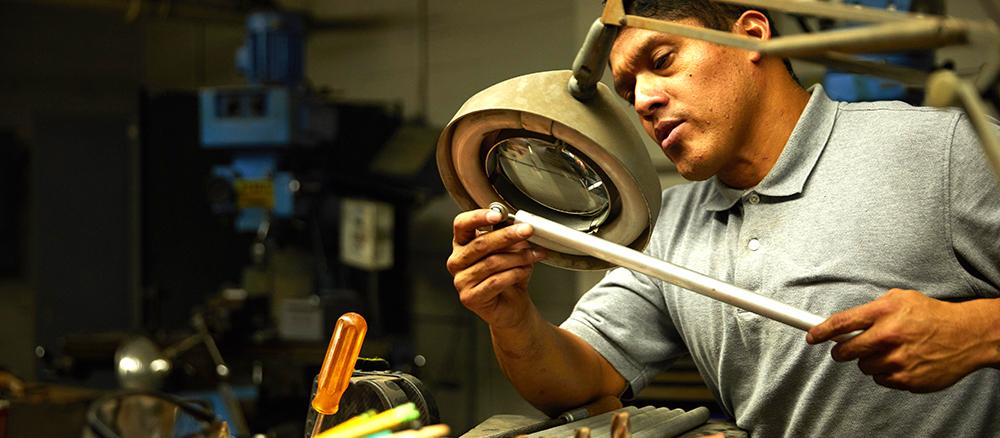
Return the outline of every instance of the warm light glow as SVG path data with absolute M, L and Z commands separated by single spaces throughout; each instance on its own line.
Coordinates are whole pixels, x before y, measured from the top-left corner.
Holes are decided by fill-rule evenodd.
M 163 359 L 154 359 L 150 364 L 150 369 L 154 372 L 162 372 L 169 371 L 170 367 L 170 363 Z
M 142 367 L 141 363 L 136 359 L 132 357 L 124 357 L 119 361 L 118 366 L 120 370 L 126 373 L 135 373 L 139 371 Z

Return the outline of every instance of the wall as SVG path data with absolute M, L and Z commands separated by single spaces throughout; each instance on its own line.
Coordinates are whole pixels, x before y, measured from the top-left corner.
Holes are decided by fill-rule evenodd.
M 22 336 L 4 336 L 0 348 L 0 356 L 13 371 L 30 378 L 34 376 L 32 350 L 36 342 L 36 310 L 44 316 L 37 321 L 42 324 L 53 321 L 50 310 L 60 294 L 107 293 L 127 301 L 131 277 L 120 271 L 108 283 L 89 274 L 123 259 L 129 251 L 127 228 L 106 232 L 95 230 L 80 231 L 76 226 L 96 225 L 103 220 L 126 220 L 129 202 L 126 186 L 120 184 L 112 191 L 101 191 L 102 186 L 109 181 L 93 177 L 92 171 L 128 175 L 129 150 L 126 125 L 133 119 L 141 70 L 135 61 L 141 52 L 140 45 L 132 43 L 137 33 L 121 22 L 101 15 L 80 14 L 67 10 L 53 10 L 18 4 L 4 4 L 0 9 L 0 49 L 8 66 L 0 72 L 0 128 L 15 131 L 30 153 L 27 202 L 20 214 L 25 218 L 23 229 L 4 231 L 20 233 L 25 242 L 21 277 L 9 279 L 0 293 L 1 307 L 15 314 L 13 318 L 2 318 L 0 332 L 26 334 Z M 92 155 L 82 148 L 95 147 L 93 143 L 66 142 L 61 136 L 83 135 L 72 131 L 85 118 L 110 122 L 103 129 L 116 129 L 114 143 L 104 144 Z M 110 247 L 108 259 L 81 259 L 69 256 L 86 250 L 90 236 L 102 236 Z M 112 204 L 101 215 L 86 215 L 90 211 L 81 205 L 89 194 L 92 201 Z M 124 308 L 116 308 L 103 315 L 130 323 Z M 40 326 L 38 335 L 50 340 L 54 333 L 47 330 L 49 326 Z M 90 193 L 73 193 L 74 180 L 89 189 Z M 89 158 L 76 163 L 60 158 L 63 154 Z M 79 267 L 77 275 L 67 275 L 59 267 Z M 68 319 L 82 320 L 96 317 L 82 312 Z M 88 168 L 88 165 L 109 166 L 103 169 Z
M 228 21 L 140 19 L 136 21 L 125 20 L 124 5 L 80 1 L 74 2 L 5 2 L 0 5 L 0 49 L 6 67 L 0 70 L 0 130 L 15 132 L 30 154 L 26 202 L 17 214 L 23 218 L 21 230 L 3 230 L 20 234 L 23 246 L 1 250 L 20 252 L 23 273 L 0 280 L 0 355 L 0 365 L 28 379 L 36 378 L 35 345 L 57 348 L 63 335 L 84 330 L 137 328 L 139 321 L 139 273 L 137 141 L 138 106 L 141 89 L 193 88 L 205 84 L 238 82 L 231 55 L 242 40 L 243 27 L 240 19 Z

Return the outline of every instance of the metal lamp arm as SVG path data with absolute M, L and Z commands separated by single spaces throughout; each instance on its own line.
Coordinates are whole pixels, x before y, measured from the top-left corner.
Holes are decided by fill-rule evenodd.
M 783 57 L 797 57 L 821 55 L 830 51 L 853 52 L 872 52 L 934 48 L 967 43 L 972 26 L 966 21 L 948 18 L 925 19 L 879 24 L 862 27 L 778 37 L 765 41 L 724 31 L 625 14 L 621 20 L 624 26 L 638 28 L 687 37 L 727 46 Z
M 836 52 L 827 52 L 823 56 L 807 57 L 799 58 L 804 61 L 821 65 L 844 72 L 877 76 L 893 80 L 912 88 L 921 88 L 926 86 L 930 73 L 925 71 L 897 65 L 882 61 L 876 61 L 863 59 L 858 56 Z
M 765 8 L 773 11 L 846 20 L 872 22 L 876 25 L 803 35 L 779 37 L 765 41 L 717 30 L 626 14 L 620 0 L 608 0 L 599 20 L 608 28 L 619 26 L 635 27 L 783 57 L 795 57 L 822 64 L 845 67 L 856 73 L 868 73 L 896 79 L 911 85 L 921 79 L 920 73 L 909 69 L 877 65 L 849 57 L 840 52 L 873 52 L 900 49 L 930 49 L 953 45 L 977 46 L 983 48 L 984 58 L 977 86 L 956 77 L 938 80 L 938 91 L 928 90 L 946 98 L 928 99 L 928 104 L 942 106 L 958 101 L 969 115 L 996 177 L 1000 180 L 1000 142 L 987 117 L 986 107 L 979 92 L 1000 92 L 987 89 L 995 84 L 1000 71 L 1000 28 L 993 22 L 977 21 L 882 10 L 813 1 L 764 0 L 714 0 L 723 3 Z M 864 71 L 866 67 L 876 67 L 869 71 Z M 589 49 L 588 43 L 581 50 Z
M 597 83 L 601 80 L 608 61 L 610 51 L 619 30 L 618 26 L 606 25 L 598 18 L 591 26 L 584 42 L 574 60 L 572 69 L 573 73 L 568 85 L 569 91 L 577 100 L 584 101 L 588 100 L 596 94 Z
M 949 70 L 940 70 L 930 75 L 927 84 L 927 92 L 926 101 L 928 105 L 940 107 L 949 106 L 957 103 L 964 109 L 979 139 L 986 156 L 998 176 L 1000 176 L 1000 137 L 994 124 L 990 122 L 986 105 L 980 97 L 977 87 L 970 82 L 960 78 L 953 72 Z
M 859 22 L 870 22 L 874 23 L 918 19 L 933 19 L 933 16 L 910 12 L 898 11 L 893 11 L 858 5 L 849 5 L 838 2 L 791 0 L 712 0 L 718 3 L 722 3 L 742 6 L 750 8 L 759 8 L 791 14 L 802 15 L 831 19 Z
M 783 36 L 764 41 L 736 35 L 729 32 L 681 24 L 657 19 L 625 14 L 621 0 L 607 0 L 600 19 L 607 26 L 636 27 L 779 56 L 803 58 L 814 62 L 832 52 L 871 52 L 904 49 L 930 49 L 953 45 L 963 45 L 983 48 L 984 60 L 977 85 L 981 92 L 992 85 L 1000 70 L 1000 28 L 991 21 L 962 19 L 823 2 L 796 0 L 713 0 L 720 3 L 762 8 L 777 12 L 850 21 L 875 23 L 874 25 L 802 35 Z M 881 70 L 867 73 L 881 75 Z

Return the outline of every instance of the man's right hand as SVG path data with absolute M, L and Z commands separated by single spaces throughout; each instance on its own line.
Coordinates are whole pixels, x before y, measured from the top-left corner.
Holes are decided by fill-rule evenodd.
M 533 234 L 532 226 L 525 224 L 518 224 L 493 231 L 481 231 L 499 223 L 502 217 L 497 211 L 481 209 L 460 213 L 454 220 L 453 251 L 447 262 L 447 268 L 452 276 L 462 304 L 476 314 L 493 328 L 513 328 L 526 323 L 533 310 L 533 305 L 527 293 L 527 286 L 534 263 L 544 258 L 544 251 L 533 247 L 525 240 Z
M 553 417 L 568 409 L 580 406 L 604 396 L 616 396 L 624 390 L 626 381 L 605 358 L 579 337 L 544 320 L 526 292 L 534 263 L 544 258 L 544 250 L 533 248 L 526 240 L 534 233 L 530 225 L 518 224 L 490 231 L 482 231 L 500 223 L 501 215 L 495 211 L 482 209 L 459 214 L 454 221 L 453 252 L 446 263 L 463 305 L 489 324 L 495 353 L 500 367 L 521 395 L 537 408 Z

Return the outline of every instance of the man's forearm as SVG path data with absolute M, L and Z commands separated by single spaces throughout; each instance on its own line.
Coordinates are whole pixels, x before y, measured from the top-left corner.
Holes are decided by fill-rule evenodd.
M 980 354 L 976 356 L 979 367 L 990 367 L 1000 369 L 1000 298 L 982 299 L 968 301 L 960 304 L 967 315 L 969 321 L 973 323 L 971 336 L 975 336 L 982 341 L 983 347 Z
M 601 396 L 618 395 L 624 388 L 625 380 L 590 345 L 571 333 L 553 325 L 542 318 L 537 312 L 521 327 L 504 329 L 490 328 L 495 354 L 503 371 L 521 395 L 534 406 L 552 417 L 568 409 L 583 405 Z

